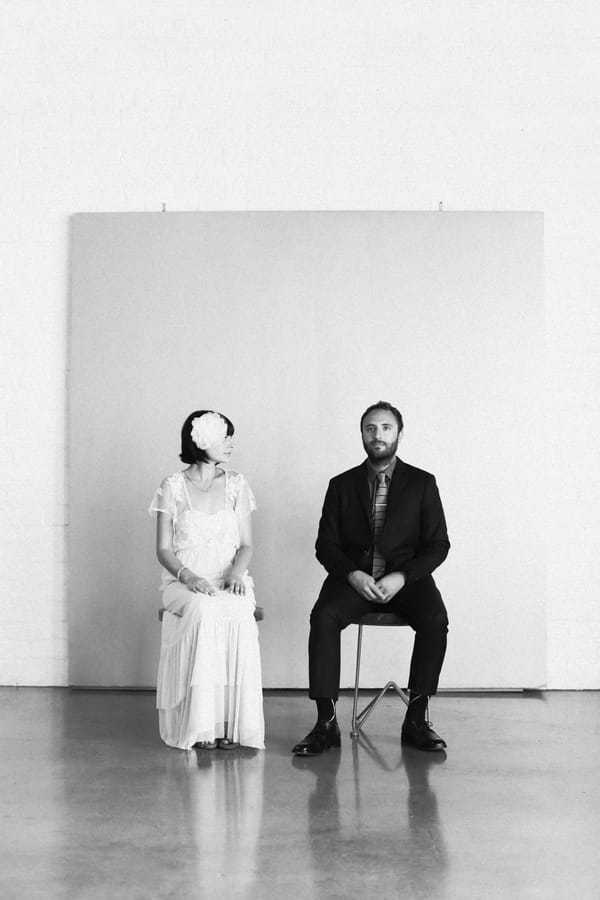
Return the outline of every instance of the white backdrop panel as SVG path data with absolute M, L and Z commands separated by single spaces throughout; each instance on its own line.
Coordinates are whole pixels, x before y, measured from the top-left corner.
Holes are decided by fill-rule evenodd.
M 154 522 L 145 514 L 151 495 L 163 476 L 178 469 L 180 423 L 193 408 L 222 409 L 237 425 L 232 466 L 246 474 L 256 493 L 254 573 L 258 603 L 267 610 L 261 633 L 265 687 L 305 687 L 308 616 L 325 574 L 313 556 L 316 530 L 327 479 L 363 459 L 358 423 L 363 408 L 382 397 L 398 405 L 406 418 L 402 458 L 437 475 L 453 548 L 436 576 L 449 610 L 451 633 L 441 687 L 534 687 L 545 683 L 544 453 L 541 369 L 543 337 L 542 267 L 543 219 L 539 213 L 462 213 L 330 212 L 284 213 L 85 214 L 73 217 L 70 406 L 70 682 L 77 685 L 153 686 L 158 652 L 159 568 L 154 556 Z M 367 632 L 362 683 L 376 687 L 390 677 L 406 682 L 411 636 L 388 629 Z M 356 628 L 345 633 L 342 685 L 351 683 Z

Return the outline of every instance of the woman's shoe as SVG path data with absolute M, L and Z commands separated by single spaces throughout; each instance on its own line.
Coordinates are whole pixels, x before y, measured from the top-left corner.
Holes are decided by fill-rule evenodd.
M 217 740 L 217 745 L 219 749 L 230 750 L 239 748 L 241 743 L 232 741 L 227 738 L 222 738 Z
M 216 749 L 218 745 L 218 741 L 198 741 L 194 746 L 200 749 L 207 750 L 212 750 Z

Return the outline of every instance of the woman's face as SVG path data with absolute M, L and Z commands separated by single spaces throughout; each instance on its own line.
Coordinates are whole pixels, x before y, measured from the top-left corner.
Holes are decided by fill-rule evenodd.
M 233 448 L 232 437 L 228 435 L 224 438 L 219 440 L 210 445 L 204 452 L 210 461 L 216 463 L 221 463 L 229 461 Z

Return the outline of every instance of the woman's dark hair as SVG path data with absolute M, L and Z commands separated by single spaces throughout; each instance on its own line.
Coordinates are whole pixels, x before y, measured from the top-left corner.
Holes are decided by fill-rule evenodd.
M 361 417 L 360 424 L 361 431 L 362 431 L 363 421 L 368 414 L 378 409 L 386 411 L 394 415 L 397 421 L 399 433 L 403 430 L 403 419 L 400 411 L 388 402 L 384 401 L 378 401 L 378 402 L 368 407 Z
M 180 457 L 181 461 L 187 464 L 191 464 L 208 461 L 205 451 L 197 447 L 191 437 L 192 425 L 193 420 L 207 413 L 216 412 L 212 410 L 198 410 L 191 413 L 186 419 L 181 430 L 181 450 Z M 221 413 L 217 413 L 225 422 L 227 426 L 227 436 L 232 436 L 234 433 L 234 425 L 226 416 Z

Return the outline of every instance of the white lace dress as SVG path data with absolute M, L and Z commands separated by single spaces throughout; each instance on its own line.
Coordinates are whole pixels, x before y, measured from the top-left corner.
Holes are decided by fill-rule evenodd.
M 191 592 L 164 568 L 161 587 L 165 611 L 162 624 L 160 657 L 157 680 L 157 702 L 160 736 L 167 745 L 187 750 L 197 742 L 225 737 L 248 747 L 264 748 L 264 729 L 261 670 L 257 624 L 254 618 L 255 601 L 252 578 L 245 572 L 246 595 L 235 595 L 224 589 L 223 579 L 230 567 L 240 544 L 240 521 L 257 507 L 252 492 L 243 475 L 225 470 L 224 507 L 216 513 L 206 513 L 193 508 L 182 471 L 164 479 L 150 506 L 150 513 L 163 512 L 173 521 L 173 549 L 180 562 L 196 574 L 209 580 L 218 593 L 214 596 Z

